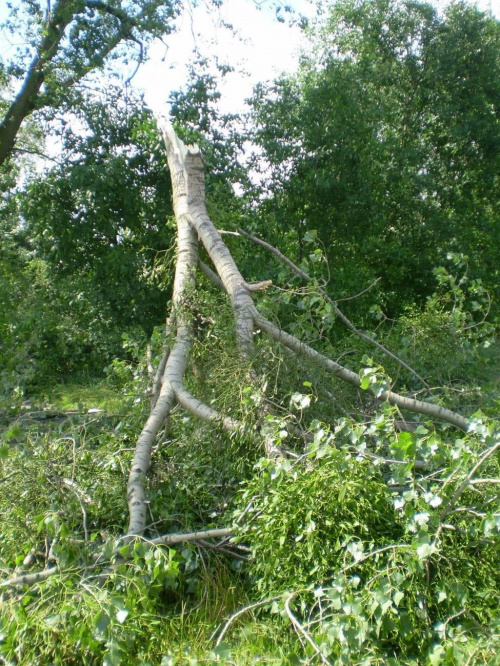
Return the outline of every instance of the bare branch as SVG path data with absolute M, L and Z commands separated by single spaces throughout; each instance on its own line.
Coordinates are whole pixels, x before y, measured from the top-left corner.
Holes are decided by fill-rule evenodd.
M 280 596 L 276 596 L 254 603 L 250 604 L 241 608 L 230 616 L 224 625 L 218 637 L 216 642 L 216 646 L 219 646 L 227 632 L 232 623 L 239 617 L 244 614 L 250 611 L 255 609 L 260 608 L 273 603 L 281 598 Z
M 150 540 L 145 540 L 152 545 L 162 545 L 167 546 L 174 545 L 178 543 L 204 540 L 214 538 L 218 538 L 230 536 L 234 534 L 233 528 L 214 528 L 214 529 L 188 533 L 178 534 L 170 534 Z
M 200 259 L 199 263 L 199 267 L 203 274 L 218 288 L 222 291 L 228 293 L 222 281 L 214 271 Z
M 0 582 L 0 587 L 8 587 L 27 586 L 35 584 L 44 580 L 60 572 L 59 566 L 55 566 L 41 571 L 21 575 Z
M 326 369 L 334 375 L 358 388 L 362 385 L 358 374 L 333 361 L 273 324 L 255 310 L 255 321 L 257 325 L 274 339 L 298 354 L 302 355 Z M 459 428 L 464 431 L 468 430 L 469 422 L 466 418 L 446 408 L 426 402 L 403 396 L 392 391 L 385 391 L 375 397 L 382 401 L 386 400 L 402 409 L 427 415 L 433 418 L 447 422 Z
M 220 424 L 225 430 L 233 432 L 246 432 L 247 428 L 243 423 L 222 415 L 217 411 L 196 398 L 191 394 L 181 385 L 174 385 L 174 391 L 179 404 L 191 413 L 206 423 Z
M 343 302 L 351 301 L 356 299 L 363 295 L 372 289 L 381 279 L 381 277 L 377 278 L 367 287 L 353 296 L 335 299 L 336 303 Z
M 318 293 L 331 305 L 337 315 L 346 326 L 359 337 L 373 345 L 408 371 L 414 376 L 427 388 L 429 388 L 428 383 L 414 370 L 405 362 L 379 342 L 365 333 L 358 329 L 338 307 L 335 301 L 329 297 L 325 290 L 318 285 L 317 288 Z M 238 232 L 255 243 L 264 247 L 276 256 L 307 282 L 312 282 L 312 278 L 304 271 L 297 266 L 276 248 L 239 228 Z
M 330 666 L 330 663 L 321 651 L 319 647 L 293 613 L 290 608 L 290 602 L 294 596 L 292 593 L 284 602 L 284 608 L 297 634 L 305 639 L 313 649 L 322 662 L 328 666 Z
M 174 404 L 175 396 L 172 384 L 181 382 L 187 363 L 187 356 L 191 341 L 190 329 L 182 310 L 183 298 L 193 289 L 195 272 L 198 261 L 197 240 L 194 231 L 185 219 L 178 219 L 178 255 L 174 285 L 173 303 L 174 307 L 173 317 L 177 326 L 176 341 L 167 360 L 161 389 L 157 400 L 139 436 L 127 486 L 127 493 L 129 509 L 129 525 L 127 534 L 131 536 L 143 533 L 147 520 L 145 486 L 145 478 L 150 466 L 153 443 L 160 429 L 169 415 Z
M 251 292 L 263 291 L 267 289 L 268 287 L 272 285 L 272 280 L 266 280 L 261 282 L 253 283 L 246 283 L 246 285 L 247 289 Z

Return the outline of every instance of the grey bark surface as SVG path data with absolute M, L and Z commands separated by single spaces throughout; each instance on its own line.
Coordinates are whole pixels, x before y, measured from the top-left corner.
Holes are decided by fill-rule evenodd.
M 174 283 L 173 305 L 174 309 L 172 318 L 177 329 L 176 340 L 166 362 L 161 389 L 157 400 L 138 439 L 127 487 L 127 494 L 129 510 L 129 518 L 128 535 L 142 535 L 147 522 L 146 507 L 146 492 L 145 488 L 146 476 L 151 463 L 151 453 L 156 436 L 168 417 L 175 402 L 174 384 L 182 384 L 182 378 L 186 368 L 188 352 L 191 344 L 191 335 L 189 323 L 183 305 L 184 296 L 194 289 L 194 278 L 198 261 L 198 248 L 196 235 L 187 221 L 181 217 L 178 221 L 178 243 L 176 273 Z

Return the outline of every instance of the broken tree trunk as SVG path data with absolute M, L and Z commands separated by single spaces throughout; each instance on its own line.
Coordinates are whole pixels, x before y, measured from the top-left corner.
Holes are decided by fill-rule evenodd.
M 252 298 L 252 292 L 269 286 L 269 281 L 255 285 L 248 284 L 245 280 L 207 212 L 205 203 L 204 166 L 198 146 L 185 146 L 168 125 L 163 131 L 173 186 L 174 207 L 178 229 L 177 262 L 174 285 L 173 309 L 168 322 L 174 338 L 161 380 L 158 397 L 138 440 L 128 484 L 128 497 L 130 518 L 127 536 L 142 535 L 146 528 L 146 496 L 145 485 L 155 439 L 176 402 L 199 419 L 218 424 L 226 430 L 245 431 L 245 425 L 218 412 L 191 395 L 184 387 L 183 378 L 188 362 L 188 355 L 191 343 L 191 318 L 186 297 L 195 290 L 195 272 L 198 267 L 214 284 L 225 292 L 230 300 L 234 318 L 236 340 L 243 362 L 252 359 L 253 343 L 253 331 L 255 326 L 288 349 L 291 353 L 310 361 L 336 377 L 358 388 L 362 385 L 359 375 L 322 354 L 292 335 L 282 330 L 258 312 Z M 402 409 L 446 422 L 462 430 L 467 430 L 469 423 L 465 417 L 448 409 L 387 390 L 376 396 L 378 400 L 385 401 Z M 275 455 L 279 452 L 269 437 L 257 437 L 266 455 Z M 215 270 L 198 261 L 198 242 L 203 244 Z

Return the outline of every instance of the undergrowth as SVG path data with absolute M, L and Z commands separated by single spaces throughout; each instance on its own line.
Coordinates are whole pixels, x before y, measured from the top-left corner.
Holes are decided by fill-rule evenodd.
M 451 665 L 496 663 L 500 631 L 500 576 L 499 433 L 494 417 L 498 412 L 499 345 L 488 337 L 454 342 L 463 350 L 443 372 L 453 372 L 458 382 L 431 394 L 438 403 L 459 392 L 474 426 L 461 436 L 448 426 L 435 426 L 418 417 L 406 422 L 394 408 L 378 403 L 364 391 L 347 388 L 255 336 L 258 354 L 250 367 L 242 365 L 232 344 L 232 331 L 214 322 L 209 313 L 218 307 L 225 322 L 219 297 L 207 296 L 200 328 L 191 351 L 188 389 L 221 411 L 248 423 L 248 433 L 232 435 L 175 409 L 169 431 L 161 431 L 147 483 L 149 517 L 145 539 L 128 546 L 119 541 L 127 522 L 126 485 L 137 436 L 149 411 L 151 380 L 140 344 L 129 337 L 124 340 L 132 360 L 111 363 L 106 380 L 60 383 L 39 388 L 37 395 L 10 394 L 1 409 L 0 512 L 2 516 L 0 558 L 3 577 L 58 565 L 60 573 L 24 589 L 1 588 L 0 623 L 0 659 L 6 664 L 268 664 Z M 448 316 L 430 302 L 427 311 L 386 328 L 385 338 L 401 341 L 404 331 L 413 331 L 420 372 L 439 363 L 425 338 L 431 312 L 438 331 L 449 324 Z M 146 540 L 164 534 L 232 525 L 243 557 L 196 543 L 152 548 Z M 361 377 L 368 382 L 389 382 L 388 373 L 410 386 L 411 381 L 387 362 L 385 370 L 365 355 L 369 351 L 356 341 L 356 355 L 365 359 Z M 252 434 L 260 427 L 287 454 L 275 461 L 263 460 Z M 162 335 L 157 330 L 151 343 L 155 358 L 161 353 Z M 467 383 L 467 371 L 474 364 L 475 376 Z

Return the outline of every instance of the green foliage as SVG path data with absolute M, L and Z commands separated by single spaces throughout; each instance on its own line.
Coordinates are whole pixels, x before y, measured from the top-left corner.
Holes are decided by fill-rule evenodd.
M 451 384 L 455 386 L 471 384 L 472 377 L 480 377 L 484 371 L 485 351 L 495 343 L 495 327 L 490 323 L 491 299 L 481 280 L 472 278 L 468 273 L 467 256 L 450 254 L 447 258 L 451 265 L 449 269 L 442 266 L 433 270 L 437 283 L 437 291 L 427 298 L 425 306 L 421 308 L 415 305 L 408 307 L 405 313 L 397 322 L 393 322 L 392 330 L 387 335 L 386 344 L 392 349 L 397 350 L 404 359 L 424 377 L 432 377 L 433 382 L 443 386 Z M 372 315 L 383 320 L 386 316 L 375 306 L 371 311 Z M 383 328 L 378 332 L 384 336 Z
M 431 295 L 433 289 L 432 268 L 443 264 L 447 252 L 468 254 L 472 270 L 496 299 L 498 283 L 495 261 L 499 246 L 498 204 L 499 128 L 494 111 L 500 104 L 499 72 L 500 22 L 464 3 L 452 3 L 441 16 L 430 4 L 384 0 L 361 2 L 344 1 L 331 6 L 323 23 L 313 36 L 311 54 L 304 58 L 298 74 L 257 88 L 252 103 L 256 128 L 254 139 L 261 149 L 255 155 L 255 168 L 262 164 L 261 223 L 254 223 L 275 244 L 300 263 L 306 253 L 305 233 L 316 229 L 335 276 L 330 288 L 333 299 L 349 296 L 367 287 L 375 278 L 382 278 L 383 293 L 378 292 L 379 302 L 392 316 L 399 315 L 403 306 Z
M 0 263 L 0 296 L 3 306 L 0 318 L 0 333 L 1 337 L 0 356 L 2 368 L 0 375 L 0 389 L 3 393 L 18 392 L 21 396 L 25 390 L 46 385 L 56 378 L 77 372 L 96 373 L 102 366 L 103 359 L 116 353 L 120 347 L 120 334 L 109 329 L 113 318 L 110 309 L 100 300 L 91 297 L 91 287 L 87 280 L 70 277 L 65 280 L 53 280 L 47 262 L 18 253 L 19 264 L 15 265 L 5 255 Z
M 10 664 L 306 664 L 321 656 L 331 664 L 457 666 L 489 662 L 499 651 L 500 466 L 498 426 L 478 411 L 461 437 L 450 426 L 436 427 L 417 416 L 411 422 L 377 398 L 395 386 L 422 391 L 415 378 L 357 336 L 345 333 L 334 307 L 318 291 L 325 288 L 335 298 L 349 297 L 382 277 L 376 288 L 344 305 L 356 324 L 392 348 L 432 385 L 449 385 L 427 393 L 430 402 L 449 405 L 456 393 L 466 414 L 481 406 L 495 417 L 498 411 L 498 346 L 489 320 L 497 307 L 498 187 L 499 23 L 459 2 L 441 15 L 424 3 L 345 0 L 332 6 L 298 75 L 257 89 L 254 99 L 257 184 L 249 197 L 237 198 L 229 182 L 249 184 L 237 160 L 244 143 L 233 118 L 219 114 L 217 84 L 203 57 L 195 61 L 187 89 L 173 95 L 172 118 L 184 140 L 202 142 L 208 167 L 208 206 L 220 228 L 261 230 L 313 278 L 305 287 L 289 281 L 288 269 L 238 237 L 224 237 L 248 280 L 272 278 L 274 286 L 255 296 L 261 312 L 360 374 L 360 391 L 269 343 L 256 329 L 254 359 L 243 362 L 234 342 L 233 313 L 227 298 L 205 283 L 182 304 L 195 325 L 185 388 L 220 412 L 245 423 L 245 432 L 228 433 L 177 408 L 159 435 L 145 483 L 148 517 L 145 537 L 127 545 L 121 538 L 127 518 L 126 486 L 136 441 L 149 410 L 155 364 L 169 343 L 162 324 L 171 287 L 173 248 L 169 178 L 155 123 L 142 101 L 116 89 L 68 96 L 61 91 L 62 60 L 55 58 L 40 101 L 71 112 L 74 124 L 49 112 L 62 145 L 62 162 L 29 180 L 23 193 L 14 188 L 20 165 L 11 160 L 3 170 L 0 279 L 1 391 L 11 395 L 1 412 L 0 463 L 1 569 L 26 573 L 59 564 L 59 574 L 20 589 L 3 589 L 0 613 L 0 659 Z M 80 73 L 88 60 L 97 65 L 104 43 L 113 33 L 117 16 L 95 9 L 78 15 L 67 42 L 68 72 Z M 157 548 L 148 540 L 161 535 L 232 524 L 242 549 L 216 552 L 201 543 Z M 141 28 L 158 35 L 161 10 L 171 19 L 175 6 L 153 2 L 159 12 L 147 15 Z M 234 617 L 224 642 L 215 647 L 214 634 L 234 611 L 251 602 L 263 602 Z M 260 460 L 262 438 L 281 448 L 281 458 Z M 43 19 L 37 3 L 24 4 L 35 32 Z M 73 379 L 85 372 L 90 386 L 80 386 Z M 136 1 L 127 6 L 138 11 L 151 3 Z M 479 385 L 489 382 L 490 397 Z
M 250 519 L 240 533 L 243 540 L 252 546 L 254 559 L 252 573 L 260 590 L 270 595 L 294 587 L 305 587 L 318 581 L 328 580 L 341 565 L 347 553 L 354 549 L 364 550 L 375 544 L 386 544 L 391 537 L 395 539 L 398 532 L 387 486 L 376 471 L 364 461 L 356 461 L 338 451 L 322 446 L 320 453 L 314 449 L 307 461 L 294 464 L 287 461 L 276 464 L 265 460 L 260 463 L 258 472 L 245 486 L 241 499 L 242 507 L 251 501 L 252 511 L 249 515 Z
M 34 553 L 33 569 L 49 564 L 50 550 L 67 570 L 22 594 L 7 597 L 2 607 L 0 654 L 13 663 L 189 663 L 252 663 L 259 657 L 267 663 L 299 663 L 313 654 L 293 637 L 290 611 L 331 663 L 465 664 L 472 654 L 479 660 L 496 650 L 498 594 L 499 507 L 495 481 L 500 473 L 499 451 L 486 457 L 474 474 L 475 483 L 453 499 L 484 453 L 496 445 L 499 433 L 478 414 L 471 433 L 457 439 L 450 428 L 438 430 L 417 421 L 414 432 L 400 432 L 390 406 L 361 425 L 345 418 L 329 428 L 308 416 L 320 410 L 312 383 L 304 380 L 302 394 L 295 389 L 303 370 L 278 360 L 278 350 L 260 343 L 254 369 L 266 385 L 255 384 L 235 352 L 228 306 L 216 292 L 208 291 L 188 306 L 200 313 L 190 365 L 201 370 L 188 381 L 188 388 L 216 407 L 263 430 L 278 445 L 297 450 L 299 459 L 255 462 L 260 454 L 252 438 L 232 437 L 185 414 L 174 413 L 168 435 L 154 456 L 147 488 L 151 536 L 227 523 L 230 510 L 238 521 L 239 542 L 252 548 L 251 563 L 208 554 L 196 547 L 150 548 L 146 542 L 124 548 L 104 569 L 94 561 L 101 548 L 109 558 L 126 521 L 125 484 L 136 438 L 148 409 L 149 376 L 140 337 L 123 337 L 130 359 L 110 366 L 108 384 L 92 390 L 62 385 L 50 395 L 51 409 L 27 405 L 5 415 L 0 510 L 4 516 L 0 557 L 5 568 L 20 565 L 27 554 Z M 216 651 L 210 639 L 215 626 L 248 600 L 276 597 L 270 611 L 234 624 L 228 638 Z M 297 422 L 312 436 L 306 448 L 291 439 L 285 425 Z M 284 417 L 261 419 L 264 395 L 282 405 Z M 366 357 L 364 377 L 384 380 L 385 372 Z M 151 340 L 153 358 L 158 358 L 165 340 L 159 329 Z M 457 300 L 467 286 L 448 276 L 445 281 L 458 287 Z M 123 397 L 110 403 L 109 388 Z
M 240 499 L 241 540 L 252 545 L 253 559 L 250 571 L 260 593 L 276 599 L 273 610 L 300 622 L 303 630 L 331 663 L 464 664 L 495 652 L 498 641 L 499 578 L 496 563 L 500 554 L 499 498 L 495 488 L 500 469 L 498 430 L 477 418 L 469 436 L 456 440 L 421 424 L 413 433 L 395 431 L 390 407 L 367 425 L 341 420 L 332 433 L 317 423 L 307 455 L 297 462 L 261 463 L 254 478 L 245 484 Z M 427 473 L 418 472 L 417 460 L 426 466 Z
M 161 253 L 172 245 L 172 236 L 165 219 L 172 213 L 168 186 L 169 178 L 154 121 L 141 100 L 125 96 L 119 89 L 110 89 L 100 98 L 88 97 L 83 106 L 72 109 L 80 130 L 73 129 L 75 125 L 63 125 L 61 132 L 64 161 L 31 183 L 21 198 L 22 213 L 36 249 L 47 260 L 55 276 L 80 274 L 91 290 L 86 296 L 107 305 L 114 315 L 114 327 L 142 326 L 148 335 L 165 313 L 165 294 L 169 288 L 153 279 L 153 268 Z
M 186 654 L 203 657 L 214 624 L 226 616 L 244 595 L 232 562 L 218 556 L 212 557 L 187 544 L 174 549 L 152 548 L 144 541 L 127 547 L 114 540 L 122 534 L 127 515 L 126 482 L 134 445 L 144 417 L 143 404 L 128 392 L 133 388 L 129 382 L 120 401 L 110 404 L 105 385 L 95 389 L 61 386 L 53 394 L 52 406 L 25 404 L 16 413 L 2 414 L 3 435 L 0 451 L 2 534 L 0 557 L 2 569 L 20 566 L 27 555 L 33 568 L 54 565 L 54 557 L 65 572 L 36 587 L 23 596 L 5 596 L 0 613 L 0 656 L 12 663 L 69 664 L 91 663 L 128 664 L 158 663 L 168 654 L 181 663 Z M 205 440 L 206 455 L 193 453 L 203 446 L 203 434 L 197 438 L 181 417 L 172 437 L 154 463 L 150 489 L 151 534 L 214 522 L 217 511 L 223 511 L 222 501 L 231 486 L 222 480 L 229 466 L 229 452 L 220 472 L 210 467 L 215 438 Z M 104 570 L 95 558 L 104 550 L 104 557 L 112 560 Z M 139 374 L 133 385 L 135 391 L 144 391 L 143 376 Z
M 90 96 L 84 105 L 71 109 L 77 124 L 62 123 L 60 133 L 63 149 L 63 162 L 28 181 L 25 192 L 16 191 L 10 179 L 5 180 L 4 209 L 5 216 L 0 231 L 2 242 L 0 257 L 0 323 L 1 391 L 33 389 L 54 379 L 77 373 L 98 374 L 113 358 L 129 354 L 128 350 L 122 351 L 122 335 L 149 336 L 154 326 L 163 319 L 171 285 L 167 278 L 173 238 L 166 219 L 171 213 L 170 195 L 166 184 L 169 179 L 154 122 L 142 102 L 111 88 L 101 99 Z

